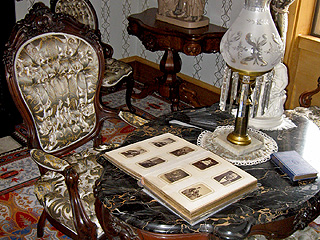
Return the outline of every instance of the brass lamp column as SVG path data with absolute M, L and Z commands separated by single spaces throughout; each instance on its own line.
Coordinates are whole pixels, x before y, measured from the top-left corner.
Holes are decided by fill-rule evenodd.
M 220 105 L 221 110 L 225 110 L 226 100 L 230 89 L 231 95 L 235 93 L 239 82 L 240 85 L 237 100 L 238 107 L 234 131 L 227 136 L 228 141 L 237 145 L 248 145 L 252 142 L 247 132 L 249 117 L 249 110 L 251 103 L 250 97 L 255 86 L 256 78 L 272 70 L 282 59 L 284 51 L 284 45 L 273 21 L 270 11 L 270 0 L 245 0 L 245 4 L 238 17 L 225 34 L 222 39 L 220 45 L 220 52 L 227 65 L 223 81 L 223 86 L 221 90 Z
M 266 74 L 263 72 L 247 72 L 236 70 L 230 67 L 229 67 L 233 72 L 236 71 L 239 73 L 240 90 L 239 93 L 237 115 L 236 115 L 234 131 L 227 136 L 227 140 L 232 143 L 238 145 L 243 145 L 243 146 L 251 144 L 251 138 L 248 133 L 249 110 L 252 102 L 250 97 L 255 84 L 256 77 Z

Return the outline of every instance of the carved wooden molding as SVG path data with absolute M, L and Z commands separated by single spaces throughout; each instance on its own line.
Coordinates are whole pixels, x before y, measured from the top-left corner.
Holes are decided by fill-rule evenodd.
M 320 92 L 320 78 L 319 76 L 318 81 L 317 88 L 311 91 L 307 91 L 302 93 L 299 98 L 299 102 L 300 106 L 305 107 L 310 107 L 311 105 L 311 103 L 313 95 L 318 94 L 316 93 Z
M 76 171 L 71 167 L 70 167 L 65 170 L 65 174 L 66 180 L 65 180 L 67 188 L 69 193 L 72 210 L 74 219 L 74 224 L 78 234 L 78 238 L 84 240 L 88 240 L 97 239 L 97 226 L 90 220 L 85 211 L 81 202 L 81 201 L 78 189 L 78 181 L 79 177 Z
M 183 48 L 183 52 L 187 55 L 196 56 L 200 54 L 202 52 L 201 45 L 197 43 L 188 43 L 184 44 Z
M 94 189 L 95 194 L 96 198 L 95 207 L 96 214 L 102 228 L 107 236 L 118 237 L 123 240 L 139 240 L 141 239 L 138 234 L 137 234 L 135 229 L 128 224 L 124 222 L 113 216 L 110 212 L 107 207 L 102 204 L 97 195 L 98 195 L 99 190 L 100 192 L 101 190 L 99 186 L 99 180 L 98 180 Z

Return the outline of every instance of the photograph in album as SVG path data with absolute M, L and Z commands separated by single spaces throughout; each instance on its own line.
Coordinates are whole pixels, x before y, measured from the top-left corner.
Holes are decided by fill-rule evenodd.
M 190 224 L 196 224 L 204 218 L 220 210 L 230 204 L 238 200 L 246 194 L 253 191 L 257 188 L 257 179 L 234 165 L 213 153 L 170 133 L 167 133 L 154 137 L 126 146 L 113 150 L 104 154 L 109 161 L 127 173 L 136 178 L 145 189 L 145 191 L 158 201 Z

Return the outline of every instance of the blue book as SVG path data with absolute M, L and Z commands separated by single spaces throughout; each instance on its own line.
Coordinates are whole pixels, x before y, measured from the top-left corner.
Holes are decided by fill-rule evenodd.
M 282 171 L 288 175 L 290 179 L 294 182 L 305 180 L 311 180 L 317 178 L 317 170 L 310 165 L 305 159 L 303 159 L 301 155 L 295 151 L 286 151 L 282 152 L 278 152 L 271 154 L 271 161 L 279 167 Z

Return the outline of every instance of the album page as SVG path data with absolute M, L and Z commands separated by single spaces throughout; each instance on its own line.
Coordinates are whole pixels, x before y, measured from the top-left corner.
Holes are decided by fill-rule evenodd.
M 183 160 L 183 164 L 181 163 L 172 164 L 165 169 L 160 169 L 142 177 L 141 183 L 158 199 L 191 224 L 193 224 L 204 217 L 221 209 L 237 200 L 245 194 L 254 190 L 257 188 L 257 180 L 251 175 L 216 155 L 208 151 L 204 151 L 198 155 L 187 158 Z
M 159 169 L 166 169 L 170 165 L 182 161 L 186 156 L 190 157 L 195 156 L 202 152 L 206 151 L 206 150 L 183 139 L 170 133 L 167 133 L 154 137 L 123 147 L 105 153 L 105 157 L 110 161 L 123 170 L 137 179 L 141 179 L 142 176 Z
M 202 218 L 222 208 L 235 201 L 245 194 L 257 188 L 257 180 L 252 176 L 231 163 L 215 154 L 170 133 L 166 133 L 161 135 L 123 147 L 105 153 L 105 157 L 114 164 L 140 181 L 147 190 L 153 196 L 160 202 L 191 224 L 194 224 Z

